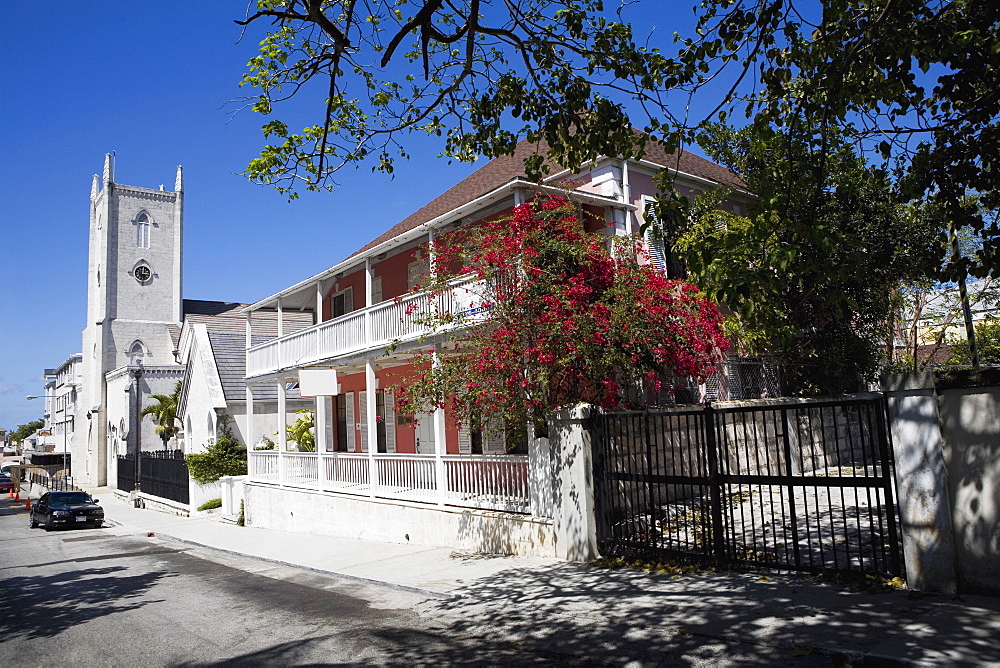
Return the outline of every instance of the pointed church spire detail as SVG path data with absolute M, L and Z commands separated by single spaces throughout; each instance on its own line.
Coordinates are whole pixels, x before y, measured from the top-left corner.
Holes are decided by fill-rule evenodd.
M 183 192 L 183 170 L 182 166 L 178 166 L 176 176 L 174 190 L 176 192 Z
M 94 174 L 93 176 L 91 192 L 90 195 L 92 200 L 96 199 L 99 192 L 99 178 L 97 174 Z
M 105 155 L 105 159 L 103 173 L 103 183 L 105 188 L 108 188 L 113 182 L 111 154 L 109 153 Z

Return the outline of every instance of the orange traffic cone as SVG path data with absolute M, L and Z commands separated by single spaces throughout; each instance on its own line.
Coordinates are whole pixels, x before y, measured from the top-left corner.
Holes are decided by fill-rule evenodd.
M 14 502 L 20 502 L 20 500 L 19 489 L 15 494 Z
M 25 509 L 27 510 L 31 510 L 31 502 L 30 495 L 26 495 L 26 504 Z
M 14 487 L 10 488 L 8 497 L 11 498 L 13 498 L 14 492 L 13 493 L 13 488 Z

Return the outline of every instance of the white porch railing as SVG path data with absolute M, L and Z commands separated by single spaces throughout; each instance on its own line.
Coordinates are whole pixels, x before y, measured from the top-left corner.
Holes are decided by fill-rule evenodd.
M 457 505 L 471 504 L 473 507 L 516 512 L 530 512 L 530 502 L 528 478 L 528 458 L 505 455 L 454 456 L 444 457 L 447 483 L 447 503 Z
M 314 453 L 283 452 L 281 456 L 285 461 L 285 479 L 288 484 L 299 485 L 307 485 L 319 482 L 318 467 L 318 460 Z
M 273 451 L 252 451 L 248 453 L 248 473 L 249 479 L 267 482 L 278 482 L 279 478 L 279 457 L 277 452 Z
M 248 455 L 249 481 L 273 483 L 294 487 L 304 487 L 371 497 L 403 500 L 471 508 L 523 513 L 531 513 L 527 455 L 447 455 L 440 460 L 445 471 L 446 489 L 438 490 L 435 455 L 397 454 L 377 454 L 373 456 L 378 477 L 373 488 L 370 482 L 370 457 L 363 453 L 309 453 L 262 451 L 250 451 Z M 283 460 L 284 479 L 280 479 L 279 458 Z
M 355 352 L 383 347 L 394 341 L 414 340 L 426 332 L 426 328 L 419 320 L 433 311 L 441 313 L 465 313 L 471 318 L 462 323 L 472 322 L 477 311 L 476 296 L 471 283 L 467 282 L 429 300 L 428 295 L 423 293 L 408 296 L 398 301 L 390 300 L 252 347 L 247 350 L 247 378 L 253 378 L 286 369 L 292 369 L 320 362 Z

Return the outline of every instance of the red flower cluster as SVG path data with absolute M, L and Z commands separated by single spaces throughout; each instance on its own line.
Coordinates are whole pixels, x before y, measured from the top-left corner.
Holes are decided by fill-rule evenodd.
M 545 412 L 572 403 L 587 402 L 609 407 L 625 406 L 644 387 L 658 389 L 658 377 L 665 373 L 697 377 L 707 376 L 729 345 L 722 332 L 720 311 L 690 284 L 668 279 L 661 271 L 635 261 L 640 247 L 635 242 L 613 254 L 609 236 L 586 232 L 574 206 L 563 198 L 548 196 L 515 207 L 511 216 L 443 236 L 434 244 L 435 266 L 446 269 L 431 279 L 433 289 L 444 292 L 457 277 L 473 277 L 490 308 L 483 319 L 460 334 L 463 353 L 444 356 L 438 366 L 420 373 L 400 395 L 410 410 L 419 403 L 445 406 L 464 416 L 504 413 L 510 418 L 543 417 Z M 452 313 L 435 315 L 441 324 L 453 321 Z

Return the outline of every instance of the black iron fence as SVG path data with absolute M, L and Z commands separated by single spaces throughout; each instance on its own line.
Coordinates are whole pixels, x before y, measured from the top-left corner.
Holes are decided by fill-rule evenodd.
M 154 451 L 142 452 L 139 462 L 139 482 L 138 489 L 147 494 L 185 504 L 189 503 L 189 474 L 182 450 Z M 118 457 L 118 469 L 117 473 L 118 489 L 128 491 L 136 490 L 134 454 Z
M 895 506 L 891 451 L 882 397 L 790 404 L 602 414 L 594 418 L 595 495 L 602 554 L 697 560 L 810 571 L 853 570 L 882 575 L 902 575 L 902 554 Z
M 27 480 L 32 486 L 37 485 L 45 487 L 51 491 L 79 491 L 72 476 L 59 476 L 53 477 L 48 474 L 37 471 L 30 471 L 27 476 Z

